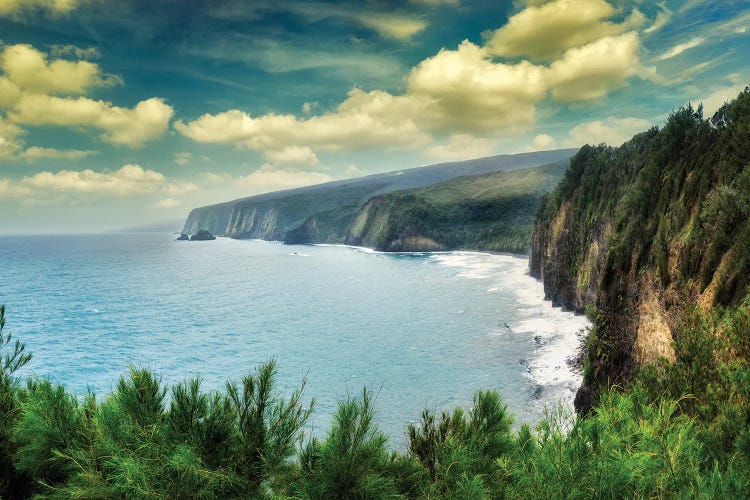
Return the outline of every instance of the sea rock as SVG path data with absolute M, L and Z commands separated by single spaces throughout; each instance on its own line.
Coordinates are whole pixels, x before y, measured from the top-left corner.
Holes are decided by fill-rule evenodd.
M 176 240 L 177 241 L 186 241 L 190 240 L 190 238 L 187 234 L 183 233 L 182 232 Z
M 216 238 L 214 235 L 209 232 L 205 230 L 201 229 L 195 234 L 190 237 L 190 241 L 204 241 L 215 240 Z

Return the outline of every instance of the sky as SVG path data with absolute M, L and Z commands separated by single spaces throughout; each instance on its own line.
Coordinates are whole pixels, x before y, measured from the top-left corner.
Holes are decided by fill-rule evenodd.
M 702 104 L 709 115 L 750 83 L 750 0 L 424 0 L 337 2 L 290 0 L 0 0 L 0 234 L 95 232 L 185 218 L 191 208 L 265 192 L 446 161 L 602 143 L 618 145 L 637 132 L 663 123 L 670 111 L 690 102 Z

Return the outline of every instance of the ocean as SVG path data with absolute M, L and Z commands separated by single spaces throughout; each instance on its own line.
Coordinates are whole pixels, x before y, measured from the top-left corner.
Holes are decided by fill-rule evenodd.
M 519 423 L 535 423 L 549 405 L 571 405 L 582 375 L 568 363 L 575 355 L 588 321 L 544 302 L 542 284 L 527 275 L 528 261 L 522 257 L 469 252 L 425 254 L 387 254 L 343 246 L 288 246 L 275 242 L 220 239 L 206 242 L 175 241 L 172 234 L 142 233 L 65 236 L 0 236 L 0 303 L 6 304 L 6 330 L 25 343 L 33 358 L 21 375 L 51 378 L 79 396 L 91 390 L 103 399 L 130 366 L 151 368 L 168 385 L 199 376 L 206 390 L 221 390 L 228 379 L 238 381 L 265 360 L 276 359 L 279 371 L 277 390 L 288 394 L 306 379 L 305 399 L 317 400 L 308 431 L 321 436 L 327 431 L 339 400 L 359 396 L 365 386 L 376 396 L 377 422 L 396 448 L 404 446 L 407 423 L 418 420 L 424 407 L 446 412 L 457 406 L 469 408 L 474 390 L 497 389 Z

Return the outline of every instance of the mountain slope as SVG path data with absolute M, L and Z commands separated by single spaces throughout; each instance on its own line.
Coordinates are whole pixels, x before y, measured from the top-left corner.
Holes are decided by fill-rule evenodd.
M 300 226 L 313 214 L 343 207 L 358 207 L 373 196 L 398 190 L 425 186 L 461 176 L 534 167 L 569 158 L 576 150 L 558 150 L 551 151 L 498 156 L 460 162 L 447 163 L 334 182 L 313 186 L 260 195 L 192 210 L 181 232 L 192 234 L 203 228 L 214 234 L 238 238 L 284 239 L 287 232 Z
M 376 196 L 363 205 L 356 215 L 346 237 L 347 244 L 369 247 L 385 251 L 424 251 L 447 250 L 456 248 L 524 253 L 528 250 L 536 210 L 543 194 L 554 188 L 562 177 L 568 164 L 566 160 L 540 167 L 504 172 L 462 177 L 427 187 Z
M 707 311 L 717 305 L 736 305 L 747 295 L 750 273 L 750 91 L 746 90 L 732 103 L 721 108 L 710 120 L 703 120 L 702 111 L 687 107 L 674 112 L 661 130 L 655 128 L 638 135 L 619 148 L 585 146 L 572 159 L 561 185 L 543 201 L 533 235 L 530 268 L 531 274 L 544 280 L 545 292 L 555 303 L 580 311 L 595 305 L 595 334 L 590 344 L 584 382 L 575 401 L 578 409 L 586 412 L 595 402 L 601 387 L 629 381 L 635 368 L 663 357 L 674 360 L 673 343 L 691 308 Z

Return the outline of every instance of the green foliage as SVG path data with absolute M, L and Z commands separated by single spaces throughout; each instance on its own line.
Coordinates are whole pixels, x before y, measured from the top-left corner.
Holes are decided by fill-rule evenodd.
M 676 360 L 645 368 L 631 387 L 602 393 L 599 405 L 586 417 L 578 417 L 566 406 L 551 408 L 534 430 L 526 424 L 515 430 L 499 393 L 478 391 L 470 408 L 441 413 L 439 420 L 432 411 L 424 411 L 421 422 L 408 427 L 408 449 L 402 453 L 389 451 L 386 436 L 377 428 L 371 393 L 341 402 L 325 439 L 310 438 L 304 445 L 302 429 L 313 407 L 301 405 L 303 385 L 286 399 L 274 391 L 275 362 L 266 363 L 239 383 L 229 383 L 223 393 L 203 392 L 197 378 L 172 387 L 170 399 L 158 378 L 146 370 L 131 369 L 112 394 L 99 402 L 92 394 L 80 400 L 48 381 L 34 379 L 10 392 L 14 418 L 3 420 L 3 431 L 8 438 L 10 475 L 4 476 L 4 498 L 276 498 L 343 499 L 648 498 L 654 497 L 741 498 L 750 488 L 750 339 L 750 298 L 741 305 L 708 315 L 693 311 L 675 340 Z
M 380 250 L 420 250 L 404 240 L 418 238 L 434 242 L 435 248 L 428 247 L 423 250 L 446 249 L 469 249 L 525 253 L 529 248 L 535 215 L 538 211 L 544 195 L 552 189 L 559 180 L 567 165 L 566 161 L 538 167 L 513 171 L 461 177 L 423 188 L 399 191 L 371 199 L 360 211 L 358 217 L 366 217 L 364 224 L 353 223 L 347 238 L 348 243 L 373 247 Z

